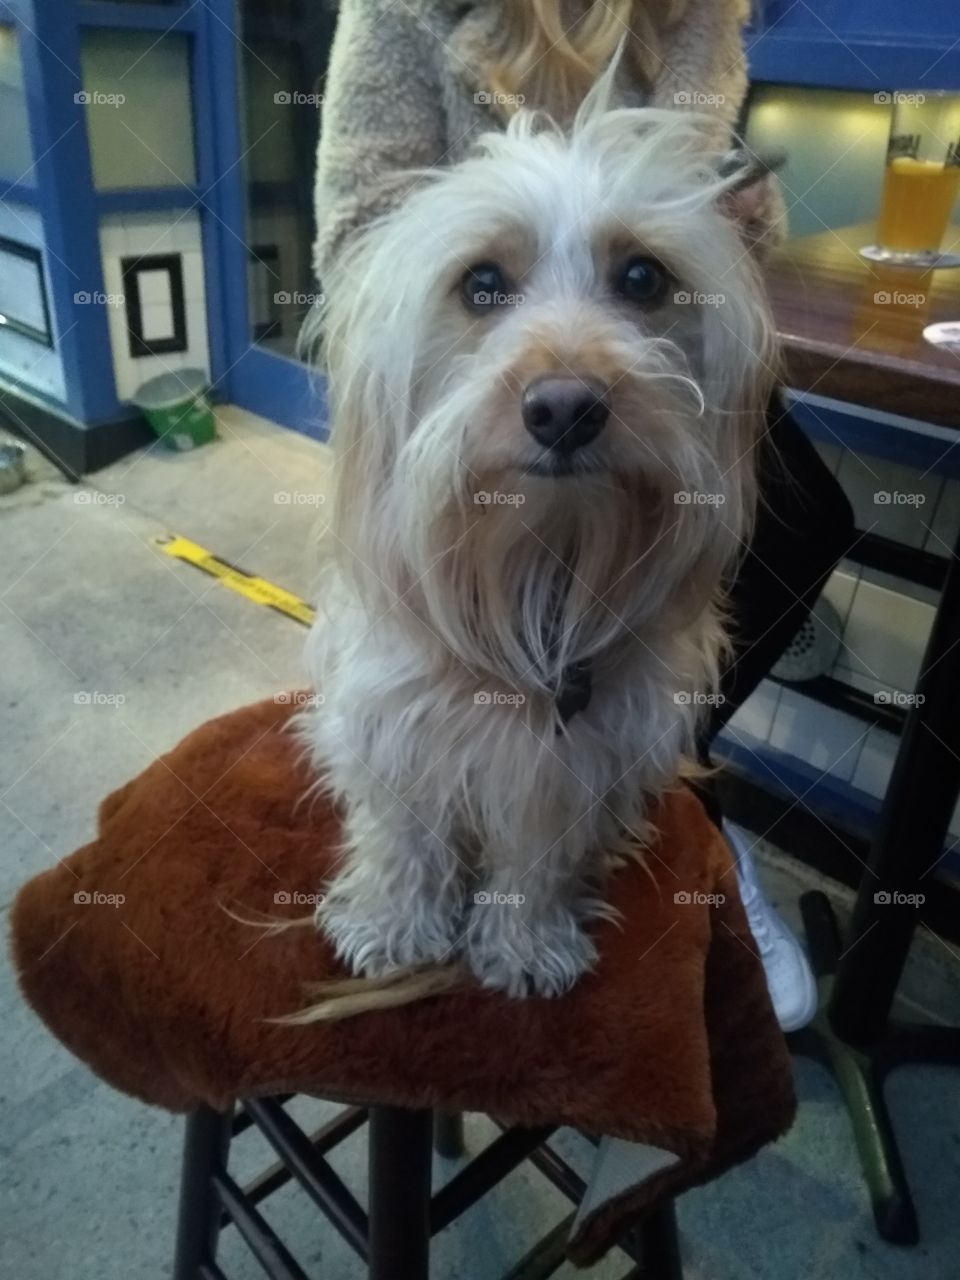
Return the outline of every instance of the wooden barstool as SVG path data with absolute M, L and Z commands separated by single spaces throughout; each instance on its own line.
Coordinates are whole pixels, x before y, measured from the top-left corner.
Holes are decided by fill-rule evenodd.
M 430 1280 L 430 1237 L 446 1227 L 525 1160 L 530 1160 L 560 1191 L 577 1204 L 586 1187 L 579 1175 L 546 1144 L 553 1128 L 507 1128 L 434 1194 L 431 1185 L 431 1149 L 448 1159 L 464 1155 L 462 1115 L 388 1106 L 350 1107 L 309 1136 L 284 1109 L 290 1095 L 245 1100 L 235 1111 L 222 1114 L 202 1106 L 187 1119 L 174 1280 L 230 1280 L 216 1261 L 220 1229 L 232 1222 L 270 1280 L 311 1280 L 256 1207 L 274 1191 L 295 1178 L 332 1225 L 367 1265 L 369 1280 Z M 627 1275 L 632 1280 L 683 1280 L 673 1203 L 669 1201 L 624 1236 L 620 1244 L 636 1264 Z M 366 1122 L 368 1130 L 369 1207 L 366 1212 L 324 1157 Z M 506 1274 L 502 1280 L 544 1280 L 563 1265 L 572 1212 L 542 1238 Z M 255 1125 L 275 1150 L 279 1160 L 243 1188 L 228 1173 L 231 1138 Z

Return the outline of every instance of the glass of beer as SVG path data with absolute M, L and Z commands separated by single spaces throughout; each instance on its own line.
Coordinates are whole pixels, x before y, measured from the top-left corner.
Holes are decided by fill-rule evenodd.
M 881 257 L 889 261 L 920 262 L 937 257 L 960 189 L 960 95 L 936 92 L 898 92 L 876 96 L 892 100 L 892 117 L 882 197 L 876 235 Z

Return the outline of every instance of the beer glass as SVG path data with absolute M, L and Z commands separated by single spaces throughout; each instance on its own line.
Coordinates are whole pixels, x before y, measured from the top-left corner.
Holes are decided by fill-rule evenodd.
M 879 100 L 892 99 L 892 118 L 882 196 L 876 235 L 879 248 L 888 260 L 914 261 L 939 253 L 960 186 L 960 95 L 936 92 L 897 93 L 877 95 Z

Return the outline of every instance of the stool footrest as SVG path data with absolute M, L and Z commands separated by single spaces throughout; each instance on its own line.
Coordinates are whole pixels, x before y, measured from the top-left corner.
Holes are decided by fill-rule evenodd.
M 431 1236 L 445 1228 L 532 1154 L 554 1131 L 553 1126 L 531 1129 L 513 1129 L 503 1132 L 432 1197 L 430 1217 Z
M 308 1136 L 308 1140 L 317 1155 L 324 1155 L 366 1122 L 366 1109 L 359 1107 L 351 1107 L 342 1112 Z M 243 1188 L 245 1194 L 252 1204 L 259 1204 L 276 1190 L 290 1182 L 294 1175 L 284 1160 L 277 1160 Z M 255 1124 L 249 1115 L 244 1115 L 246 1123 L 239 1133 Z M 279 1095 L 278 1100 L 282 1102 L 292 1095 Z M 221 1225 L 226 1225 L 228 1218 L 224 1214 Z M 234 1126 L 234 1137 L 238 1131 Z
M 212 1182 L 224 1208 L 246 1244 L 271 1280 L 310 1280 L 280 1239 L 255 1207 L 250 1204 L 242 1190 L 225 1170 L 218 1170 L 213 1173 Z
M 245 1105 L 254 1122 L 303 1188 L 340 1234 L 363 1259 L 368 1256 L 369 1217 L 338 1175 L 315 1149 L 305 1133 L 275 1099 L 250 1099 Z M 341 1117 L 338 1128 L 346 1128 L 349 1122 Z

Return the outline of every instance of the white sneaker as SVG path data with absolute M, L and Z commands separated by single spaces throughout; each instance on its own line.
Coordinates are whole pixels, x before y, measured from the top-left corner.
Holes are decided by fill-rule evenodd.
M 774 908 L 761 887 L 755 862 L 750 852 L 750 838 L 747 832 L 724 820 L 723 831 L 734 853 L 741 896 L 751 930 L 757 944 L 774 1010 L 783 1032 L 796 1031 L 811 1021 L 817 1009 L 817 988 L 812 969 L 800 942 Z

